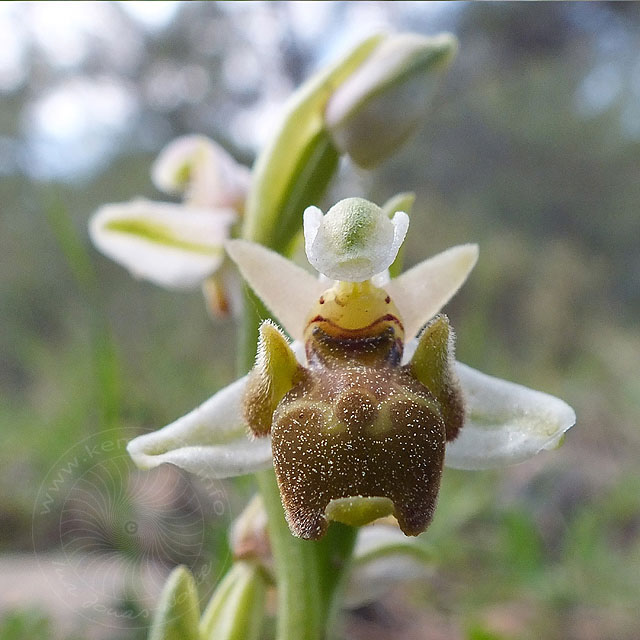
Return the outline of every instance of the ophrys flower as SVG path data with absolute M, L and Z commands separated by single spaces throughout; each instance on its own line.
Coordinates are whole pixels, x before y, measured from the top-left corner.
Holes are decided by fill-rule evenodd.
M 152 180 L 162 192 L 183 195 L 183 203 L 156 202 L 140 198 L 128 202 L 104 205 L 92 217 L 89 229 L 93 243 L 106 255 L 127 268 L 134 276 L 168 288 L 189 289 L 201 286 L 209 304 L 208 309 L 216 315 L 223 315 L 234 305 L 233 276 L 225 264 L 224 242 L 229 238 L 231 229 L 242 213 L 249 184 L 249 170 L 236 162 L 224 149 L 204 136 L 193 135 L 176 138 L 161 152 L 152 168 Z
M 219 392 L 197 410 L 158 432 L 136 438 L 128 449 L 138 464 L 146 468 L 168 461 L 201 474 L 220 477 L 257 470 L 271 464 L 271 450 L 289 523 L 294 534 L 310 539 L 321 536 L 329 518 L 357 525 L 393 512 L 405 533 L 415 535 L 427 527 L 434 510 L 443 463 L 457 468 L 483 468 L 522 461 L 541 450 L 554 447 L 575 420 L 573 409 L 557 398 L 482 374 L 453 360 L 453 333 L 445 317 L 436 315 L 465 280 L 477 259 L 476 245 L 460 245 L 421 263 L 390 282 L 384 274 L 406 230 L 406 216 L 397 215 L 392 221 L 376 206 L 356 198 L 338 203 L 327 215 L 320 219 L 316 210 L 306 213 L 305 230 L 309 259 L 332 277 L 349 277 L 330 286 L 269 249 L 240 240 L 227 242 L 227 250 L 243 275 L 295 342 L 291 345 L 272 323 L 262 325 L 256 366 L 251 374 Z M 247 426 L 258 439 L 246 438 Z

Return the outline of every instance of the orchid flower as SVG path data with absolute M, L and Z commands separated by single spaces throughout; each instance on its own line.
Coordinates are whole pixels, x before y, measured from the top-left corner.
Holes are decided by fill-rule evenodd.
M 92 217 L 89 228 L 91 239 L 100 251 L 129 270 L 134 277 L 145 279 L 167 288 L 188 289 L 201 286 L 213 315 L 224 315 L 228 308 L 238 308 L 234 295 L 234 274 L 230 266 L 226 266 L 224 243 L 230 236 L 231 228 L 242 215 L 250 177 L 249 170 L 236 162 L 224 149 L 204 136 L 192 135 L 175 139 L 161 152 L 152 168 L 152 179 L 157 188 L 169 194 L 183 196 L 183 203 L 157 202 L 139 198 L 129 202 L 103 205 Z
M 402 243 L 408 227 L 408 215 L 398 211 L 392 219 L 380 208 L 357 197 L 337 203 L 326 215 L 313 206 L 304 211 L 304 228 L 307 257 L 325 278 L 320 279 L 265 247 L 241 240 L 227 241 L 226 250 L 244 277 L 294 342 L 290 343 L 270 320 L 261 326 L 256 364 L 251 373 L 221 390 L 197 409 L 160 430 L 134 439 L 127 450 L 141 468 L 151 468 L 167 461 L 202 476 L 219 478 L 254 472 L 274 465 L 289 526 L 295 535 L 311 539 L 322 536 L 330 519 L 357 526 L 393 513 L 405 535 L 417 535 L 428 526 L 434 511 L 443 465 L 464 469 L 485 469 L 519 462 L 560 443 L 563 433 L 575 423 L 575 412 L 560 399 L 479 372 L 453 359 L 454 334 L 445 316 L 438 313 L 468 277 L 477 259 L 478 246 L 470 244 L 452 247 L 390 280 L 386 271 Z

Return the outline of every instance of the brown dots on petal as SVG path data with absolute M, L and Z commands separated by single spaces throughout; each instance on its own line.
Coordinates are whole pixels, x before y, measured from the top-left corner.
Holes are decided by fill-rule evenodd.
M 385 303 L 388 304 L 389 304 L 391 300 L 390 298 L 391 297 L 387 295 L 385 298 Z

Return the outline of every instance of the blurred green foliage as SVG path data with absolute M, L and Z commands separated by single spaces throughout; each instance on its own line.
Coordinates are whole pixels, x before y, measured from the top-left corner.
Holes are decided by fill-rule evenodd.
M 469 640 L 635 638 L 640 584 L 640 378 L 638 374 L 640 291 L 640 75 L 640 6 L 634 3 L 465 3 L 434 18 L 408 7 L 396 12 L 387 2 L 374 4 L 390 25 L 432 33 L 442 27 L 453 29 L 461 43 L 460 54 L 441 90 L 433 116 L 419 138 L 393 160 L 367 176 L 345 169 L 329 200 L 361 194 L 381 203 L 398 191 L 417 191 L 406 255 L 407 265 L 456 243 L 479 241 L 482 255 L 474 274 L 447 310 L 457 331 L 459 359 L 483 370 L 563 397 L 575 407 L 579 420 L 562 449 L 517 467 L 495 473 L 446 472 L 436 519 L 424 539 L 438 559 L 433 581 L 412 587 L 410 617 L 394 623 L 394 636 L 436 638 L 440 621 L 452 636 Z M 113 9 L 139 47 L 133 64 L 120 66 L 97 48 L 73 69 L 55 66 L 33 47 L 27 80 L 3 96 L 0 136 L 22 150 L 0 183 L 0 383 L 0 550 L 6 554 L 31 551 L 60 551 L 61 500 L 49 517 L 31 518 L 42 480 L 73 443 L 112 428 L 140 432 L 170 422 L 234 378 L 234 320 L 211 325 L 199 293 L 172 293 L 135 280 L 90 248 L 86 232 L 87 217 L 101 204 L 139 195 L 161 199 L 151 188 L 148 172 L 156 152 L 178 133 L 202 132 L 224 143 L 248 164 L 254 153 L 227 125 L 231 116 L 277 94 L 270 87 L 294 87 L 325 54 L 322 39 L 299 36 L 288 2 L 223 11 L 216 3 L 185 3 L 164 30 L 146 31 L 114 4 Z M 42 95 L 75 74 L 84 78 L 115 77 L 137 95 L 139 112 L 98 167 L 67 179 L 35 177 L 30 162 L 28 109 Z M 170 63 L 172 68 L 204 68 L 209 88 L 196 100 L 160 100 L 148 86 L 160 66 Z M 264 56 L 253 22 L 259 13 L 275 30 L 271 65 L 237 88 L 224 61 Z M 0 616 L 0 639 L 54 637 L 56 620 L 23 610 Z M 225 561 L 227 519 L 207 514 L 207 556 L 220 570 Z M 224 483 L 233 515 L 252 490 L 249 479 Z M 334 3 L 323 19 L 327 34 L 348 23 L 349 3 Z M 375 637 L 360 615 L 349 618 L 350 637 Z M 204 599 L 218 572 L 198 584 Z M 132 553 L 112 539 L 105 552 Z M 173 558 L 158 558 L 169 565 L 185 559 L 177 547 Z M 122 606 L 143 607 L 123 593 Z M 115 520 L 121 524 L 130 516 L 125 509 Z M 384 617 L 374 619 L 384 631 Z
M 4 617 L 0 622 L 0 639 L 5 640 L 20 640 L 27 638 L 34 640 L 45 640 L 51 636 L 52 631 L 50 621 L 41 612 L 26 610 L 22 611 L 16 610 Z

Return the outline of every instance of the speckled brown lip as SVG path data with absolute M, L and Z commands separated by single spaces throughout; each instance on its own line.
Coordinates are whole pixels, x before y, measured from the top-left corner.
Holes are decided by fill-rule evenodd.
M 426 529 L 434 514 L 444 461 L 446 441 L 454 439 L 462 419 L 462 404 L 455 384 L 450 384 L 448 366 L 452 339 L 445 316 L 437 317 L 421 336 L 420 362 L 402 365 L 404 327 L 395 313 L 383 313 L 364 326 L 346 328 L 329 315 L 317 312 L 327 306 L 321 296 L 316 311 L 311 314 L 305 330 L 307 366 L 289 364 L 290 386 L 265 415 L 265 409 L 273 382 L 254 372 L 245 403 L 245 416 L 256 436 L 271 434 L 274 466 L 287 519 L 293 534 L 306 539 L 319 539 L 328 527 L 327 507 L 332 501 L 350 498 L 377 498 L 390 500 L 400 527 L 406 535 L 417 535 Z M 374 309 L 359 307 L 359 317 L 366 321 Z M 382 308 L 392 304 L 384 292 L 378 289 Z

